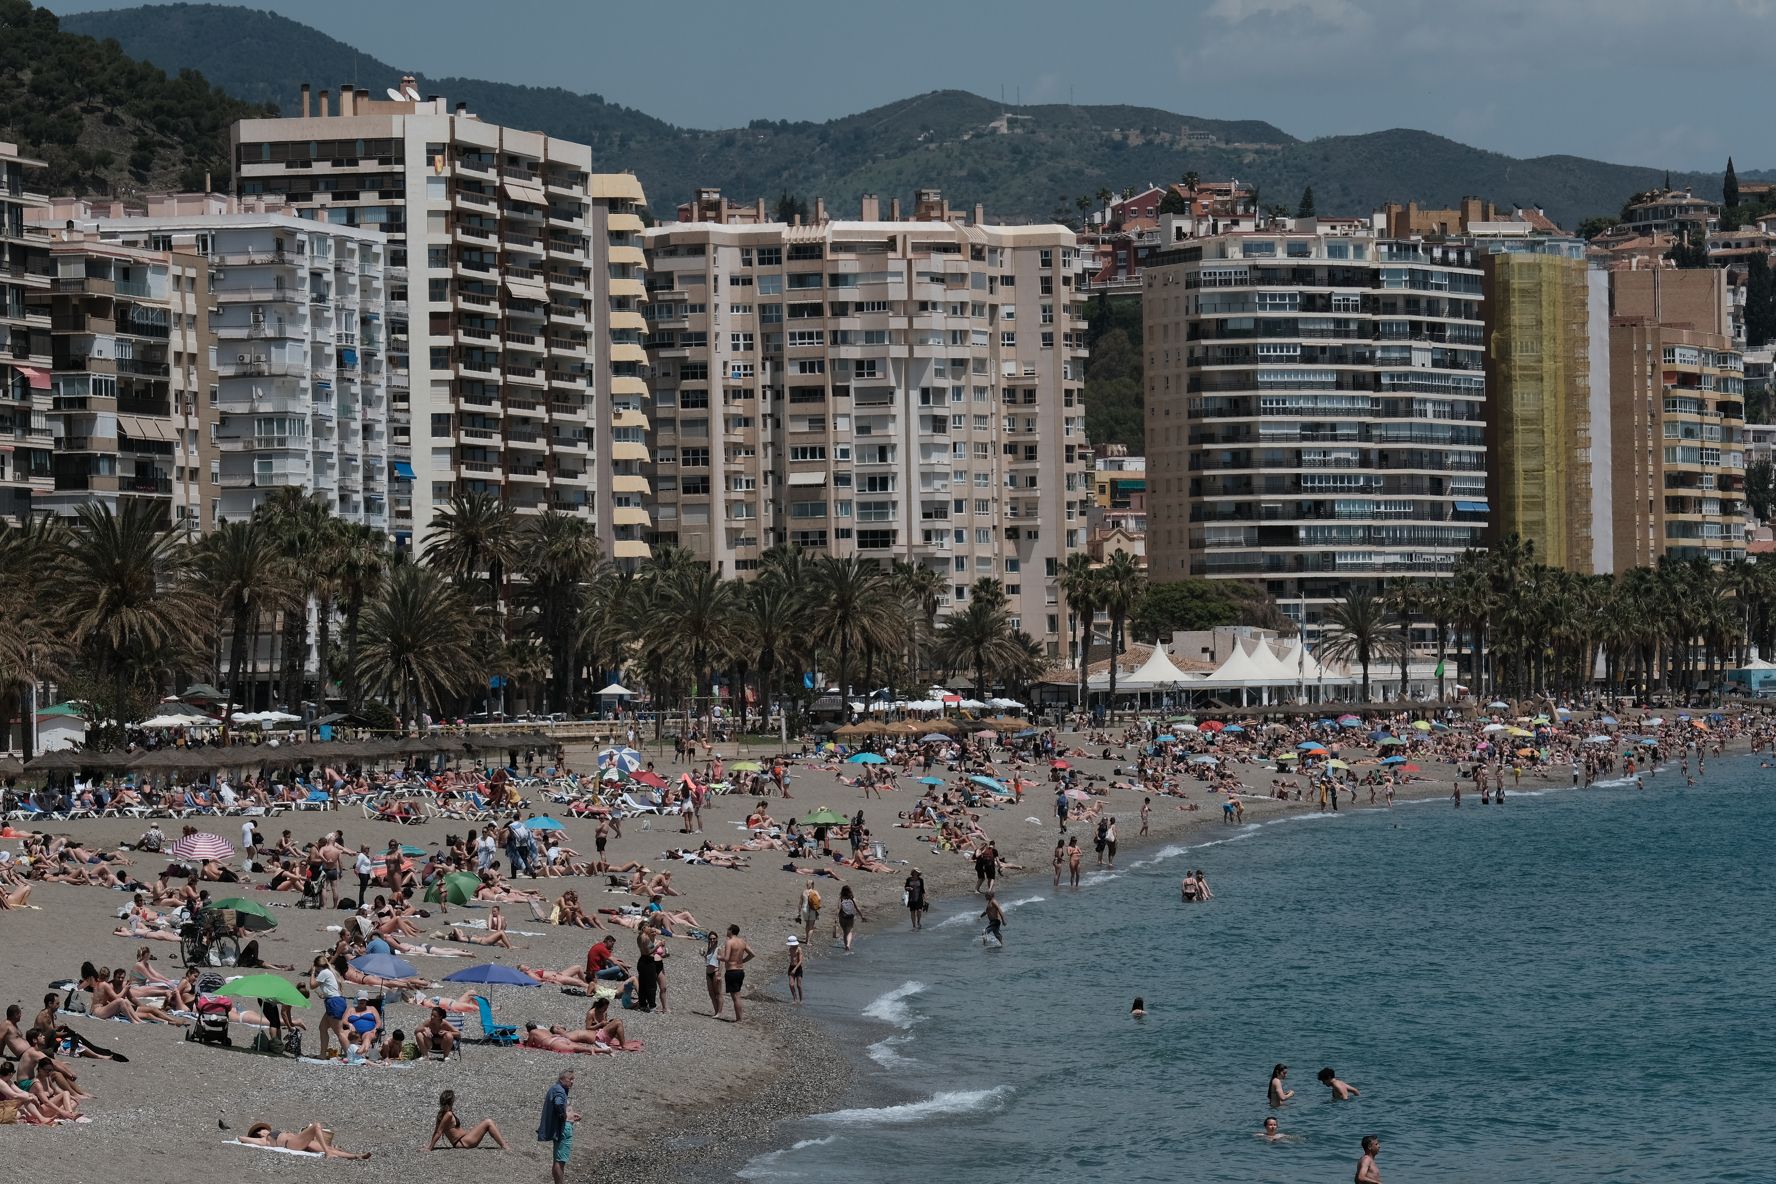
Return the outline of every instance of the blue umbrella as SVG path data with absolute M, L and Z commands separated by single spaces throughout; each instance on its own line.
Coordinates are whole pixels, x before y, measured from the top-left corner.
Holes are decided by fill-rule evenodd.
M 1323 745 L 1317 742 L 1308 741 L 1304 741 L 1297 744 L 1297 751 L 1306 751 L 1324 747 Z
M 1197 755 L 1189 758 L 1188 763 L 1202 765 L 1217 765 L 1218 761 L 1216 757 L 1205 755 Z
M 1644 738 L 1639 741 L 1640 746 L 1657 746 L 1659 742 L 1657 739 L 1651 738 Z
M 559 831 L 564 829 L 564 824 L 549 816 L 539 816 L 525 821 L 524 826 L 533 831 Z
M 870 764 L 879 764 L 886 763 L 886 758 L 877 753 L 869 752 L 860 752 L 847 758 L 847 763 Z
M 364 955 L 352 960 L 349 965 L 365 974 L 387 979 L 409 978 L 416 975 L 416 968 L 405 960 L 394 955 L 377 953 Z
M 1599 718 L 1598 722 L 1603 725 L 1614 726 L 1618 724 L 1618 720 L 1612 716 L 1605 716 Z
M 1322 718 L 1314 722 L 1314 727 L 1331 727 L 1336 726 L 1336 721 L 1329 718 Z
M 944 779 L 932 776 L 927 776 L 918 779 L 918 783 L 931 786 L 940 786 L 945 784 Z
M 1381 760 L 1379 764 L 1386 765 L 1394 765 L 1406 763 L 1406 758 L 1399 756 L 1391 756 Z
M 1236 724 L 1234 725 L 1229 725 L 1221 730 L 1225 733 L 1244 733 L 1245 729 L 1241 726 Z
M 626 772 L 633 772 L 644 763 L 641 754 L 635 750 L 627 747 L 611 747 L 603 750 L 598 754 L 598 763 L 600 767 L 614 767 Z
M 1177 736 L 1170 734 L 1166 734 L 1156 737 L 1156 743 L 1169 743 L 1176 742 Z
M 1362 728 L 1363 724 L 1360 719 L 1350 718 L 1346 718 L 1339 721 L 1339 726 L 1348 729 Z
M 1006 793 L 1010 792 L 1003 783 L 993 778 L 980 775 L 971 775 L 969 781 L 1000 793 Z
M 493 963 L 487 963 L 469 967 L 445 977 L 444 981 L 532 987 L 540 987 L 542 982 L 518 970 Z
M 1034 728 L 1026 728 L 1016 733 L 1014 738 L 1019 739 L 1034 737 L 1041 734 L 1039 730 Z
M 934 733 L 930 733 L 921 738 L 921 744 L 936 743 L 947 743 L 951 738 L 942 734 Z

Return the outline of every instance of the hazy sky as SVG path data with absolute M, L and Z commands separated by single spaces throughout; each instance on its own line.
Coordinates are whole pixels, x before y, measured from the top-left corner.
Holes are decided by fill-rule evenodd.
M 1153 0 L 1094 3 L 1077 0 L 735 0 L 616 4 L 595 0 L 278 0 L 260 5 L 321 29 L 400 68 L 591 90 L 675 123 L 704 127 L 732 126 L 754 118 L 825 119 L 932 89 L 955 88 L 1030 102 L 1131 103 L 1205 117 L 1263 119 L 1301 137 L 1414 126 L 1517 156 L 1563 153 L 1656 166 L 1719 169 L 1730 151 L 1743 168 L 1776 165 L 1776 152 L 1767 151 L 1768 46 L 1776 41 L 1776 0 Z M 132 6 L 120 0 L 47 0 L 58 13 Z

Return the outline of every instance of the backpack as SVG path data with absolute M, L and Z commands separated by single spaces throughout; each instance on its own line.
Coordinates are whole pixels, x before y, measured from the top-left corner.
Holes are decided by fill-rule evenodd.
M 810 888 L 807 897 L 807 902 L 810 907 L 818 911 L 822 906 L 822 900 L 817 890 Z

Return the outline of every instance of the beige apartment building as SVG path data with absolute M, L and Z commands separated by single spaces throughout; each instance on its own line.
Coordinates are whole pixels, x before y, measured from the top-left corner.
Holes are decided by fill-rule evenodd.
M 41 498 L 53 490 L 52 466 L 50 309 L 46 300 L 39 298 L 50 289 L 50 271 L 46 242 L 28 227 L 28 215 L 48 203 L 45 194 L 30 189 L 31 174 L 43 168 L 43 163 L 22 157 L 16 145 L 0 141 L 0 516 L 19 523 L 41 509 Z
M 51 491 L 39 497 L 32 508 L 70 518 L 83 503 L 100 502 L 117 511 L 125 501 L 149 501 L 167 526 L 185 522 L 197 530 L 205 491 L 202 480 L 209 455 L 206 400 L 215 378 L 209 352 L 209 260 L 194 251 L 131 247 L 111 242 L 78 226 L 52 230 L 48 244 L 51 287 L 30 297 L 51 316 L 51 406 L 49 418 L 54 437 Z
M 608 554 L 636 560 L 646 553 L 643 529 L 645 422 L 639 311 L 645 296 L 638 236 L 642 194 L 632 176 L 594 176 L 588 146 L 489 123 L 441 98 L 419 98 L 409 77 L 388 100 L 343 85 L 335 103 L 324 90 L 312 102 L 305 84 L 298 116 L 240 121 L 232 130 L 238 194 L 275 195 L 327 222 L 378 229 L 388 235 L 389 364 L 395 477 L 392 519 L 396 540 L 423 546 L 427 522 L 455 494 L 485 490 L 528 514 L 550 507 L 595 519 Z M 621 534 L 613 511 L 619 503 L 627 510 Z
M 949 207 L 937 190 L 921 190 L 908 216 L 867 196 L 857 220 L 833 219 L 818 201 L 807 226 L 764 221 L 761 206 L 733 206 L 706 189 L 677 222 L 649 229 L 649 358 L 653 371 L 654 540 L 684 547 L 728 573 L 748 574 L 772 545 L 793 544 L 815 552 L 922 564 L 944 575 L 946 606 L 960 606 L 976 578 L 1002 580 L 1021 628 L 1058 655 L 1063 613 L 1054 582 L 1062 556 L 1084 547 L 1089 487 L 1083 406 L 1084 328 L 1076 306 L 1077 254 L 1073 232 L 1061 226 L 1000 226 Z
M 1143 273 L 1146 367 L 1147 552 L 1152 579 L 1227 578 L 1258 582 L 1314 634 L 1326 605 L 1390 576 L 1447 576 L 1462 551 L 1479 545 L 1487 526 L 1486 389 L 1480 265 L 1471 246 L 1320 232 L 1302 220 L 1294 231 L 1260 230 L 1187 241 L 1149 259 Z
M 1725 273 L 1719 270 L 1654 268 L 1611 272 L 1610 367 L 1610 433 L 1614 557 L 1618 568 L 1656 564 L 1661 557 L 1702 558 L 1717 564 L 1745 558 L 1744 358 L 1732 339 Z

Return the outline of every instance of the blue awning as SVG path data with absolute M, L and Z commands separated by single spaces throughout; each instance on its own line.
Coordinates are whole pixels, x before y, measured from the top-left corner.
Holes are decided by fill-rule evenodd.
M 1481 501 L 1455 501 L 1454 507 L 1457 512 L 1479 513 L 1489 513 L 1488 503 Z
M 415 479 L 415 473 L 410 463 L 403 461 L 396 461 L 393 465 L 394 476 L 401 479 L 411 480 Z

